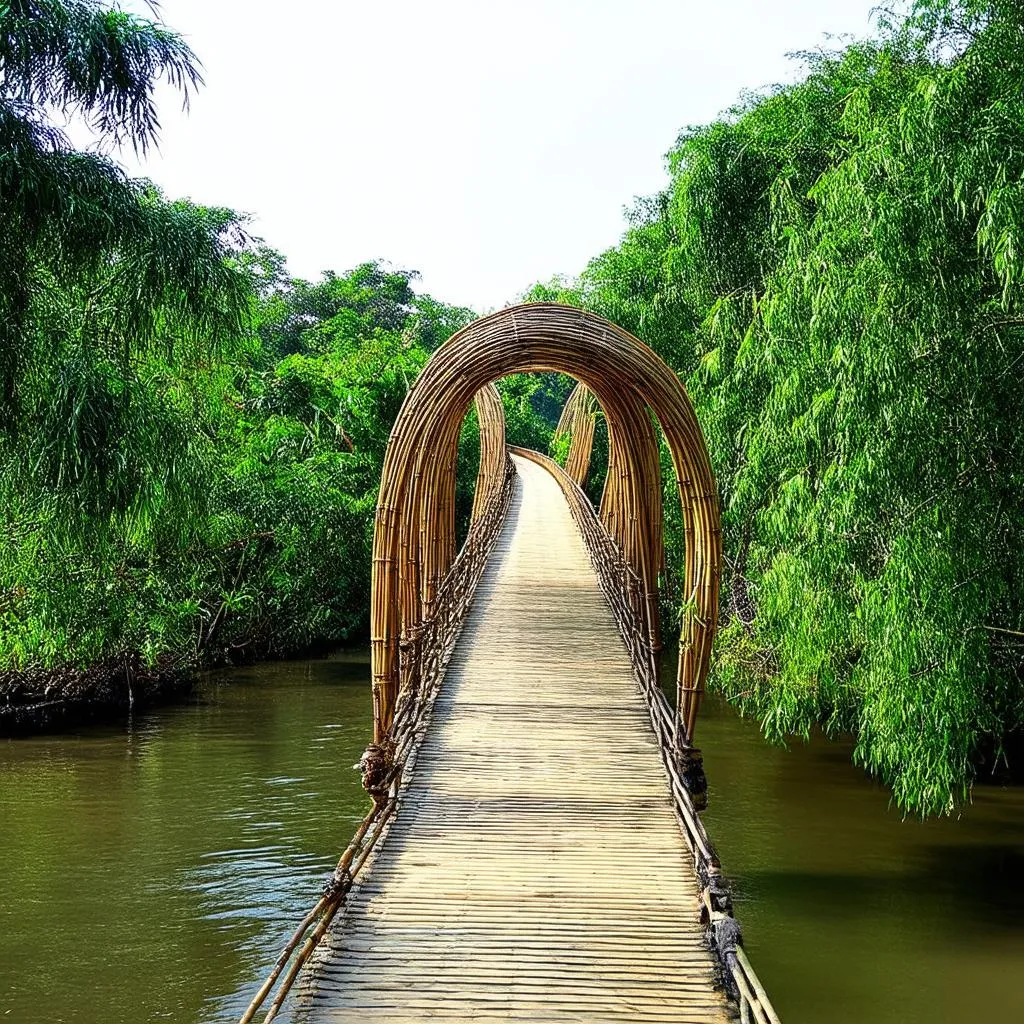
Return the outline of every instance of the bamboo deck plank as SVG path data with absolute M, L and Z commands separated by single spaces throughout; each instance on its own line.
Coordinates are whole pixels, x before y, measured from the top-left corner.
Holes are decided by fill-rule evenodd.
M 656 742 L 631 672 L 630 661 L 557 483 L 542 467 L 517 457 L 516 494 L 448 667 L 441 693 L 391 829 L 333 927 L 296 1000 L 294 1018 L 305 1023 L 367 1021 L 395 1024 L 426 1020 L 600 1021 L 717 1024 L 733 1019 L 727 1001 L 714 984 L 714 959 L 704 944 L 693 868 L 675 819 Z

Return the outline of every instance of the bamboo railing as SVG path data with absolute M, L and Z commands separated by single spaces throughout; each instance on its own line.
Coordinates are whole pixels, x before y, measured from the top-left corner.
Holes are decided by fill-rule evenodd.
M 701 884 L 702 919 L 706 927 L 708 940 L 719 960 L 726 988 L 739 1005 L 742 1024 L 781 1024 L 742 947 L 740 927 L 733 915 L 730 889 L 721 871 L 717 854 L 700 817 L 703 775 L 699 752 L 688 745 L 680 725 L 658 683 L 656 653 L 650 643 L 642 584 L 597 516 L 587 496 L 578 483 L 551 458 L 531 450 L 514 447 L 509 450 L 546 468 L 558 481 L 568 504 L 570 513 L 585 542 L 601 588 L 611 608 L 628 651 L 637 683 L 645 701 L 669 780 L 674 807 Z

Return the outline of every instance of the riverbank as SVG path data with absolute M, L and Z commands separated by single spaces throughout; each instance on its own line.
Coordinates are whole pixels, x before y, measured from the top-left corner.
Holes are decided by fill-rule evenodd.
M 149 666 L 138 653 L 104 661 L 85 669 L 69 666 L 45 669 L 35 668 L 22 671 L 0 670 L 0 738 L 50 733 L 82 725 L 115 723 L 130 713 L 176 703 L 189 698 L 203 674 L 291 660 L 328 658 L 344 648 L 321 637 L 298 649 L 275 651 L 266 645 L 235 645 L 231 648 L 209 648 L 201 658 L 167 654 Z
M 127 713 L 182 699 L 193 691 L 195 675 L 191 668 L 168 660 L 149 667 L 137 656 L 102 663 L 87 669 L 69 667 L 0 672 L 0 737 L 50 732 L 90 722 L 112 721 L 122 717 Z

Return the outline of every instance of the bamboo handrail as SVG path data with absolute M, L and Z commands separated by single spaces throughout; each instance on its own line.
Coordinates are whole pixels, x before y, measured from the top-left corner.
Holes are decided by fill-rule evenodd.
M 645 405 L 635 393 L 625 392 L 614 395 L 614 406 L 602 411 L 609 426 L 608 465 L 600 508 L 600 518 L 634 572 L 643 582 L 652 645 L 658 650 L 662 644 L 659 617 L 658 578 L 665 568 L 660 460 L 657 437 Z M 555 431 L 555 439 L 569 434 L 570 446 L 564 470 L 576 483 L 585 488 L 592 452 L 597 411 L 601 406 L 588 387 L 580 382 L 569 396 Z
M 489 496 L 472 521 L 468 537 L 437 590 L 433 615 L 406 639 L 402 657 L 407 684 L 399 696 L 389 734 L 374 740 L 358 765 L 363 770 L 363 785 L 374 801 L 325 886 L 324 893 L 287 942 L 272 969 L 240 1019 L 239 1024 L 251 1024 L 284 972 L 262 1022 L 268 1024 L 275 1019 L 301 969 L 308 961 L 345 901 L 357 876 L 382 838 L 398 804 L 402 781 L 413 762 L 443 678 L 444 671 L 493 546 L 511 504 L 516 470 L 502 443 L 497 461 L 490 448 L 497 425 L 492 417 L 487 452 L 482 452 L 479 482 Z M 503 439 L 504 419 L 500 424 Z

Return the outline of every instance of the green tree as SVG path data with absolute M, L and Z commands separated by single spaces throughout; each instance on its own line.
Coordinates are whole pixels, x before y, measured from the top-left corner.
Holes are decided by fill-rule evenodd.
M 806 54 L 807 74 L 798 84 L 748 96 L 720 122 L 684 130 L 668 157 L 671 182 L 665 193 L 639 205 L 622 244 L 592 261 L 567 297 L 604 313 L 647 340 L 684 375 L 706 433 L 722 491 L 728 574 L 719 682 L 777 738 L 807 731 L 813 722 L 857 733 L 856 760 L 891 785 L 899 805 L 924 812 L 947 811 L 964 798 L 977 765 L 998 753 L 1007 735 L 1024 724 L 1024 608 L 1018 583 L 1024 573 L 1024 514 L 1019 369 L 1024 359 L 1020 235 L 1024 217 L 1024 12 L 1014 3 L 927 0 L 906 19 L 882 24 L 879 37 L 832 53 Z M 670 517 L 668 539 L 677 549 L 683 543 L 677 517 Z
M 50 117 L 55 112 L 85 120 L 108 147 L 129 144 L 142 151 L 154 142 L 159 125 L 153 98 L 157 82 L 167 80 L 188 99 L 200 80 L 195 57 L 179 36 L 157 23 L 87 0 L 13 0 L 0 4 L 0 265 L 0 499 L 7 542 L 0 546 L 0 651 L 7 666 L 89 660 L 142 646 L 112 626 L 139 597 L 156 550 L 190 545 L 209 491 L 205 483 L 211 452 L 188 365 L 196 366 L 246 334 L 253 284 L 237 258 L 248 241 L 236 214 L 165 200 L 150 183 L 128 179 L 114 161 L 100 154 L 76 152 Z
M 180 88 L 186 100 L 200 80 L 195 58 L 182 40 L 163 26 L 87 0 L 12 0 L 0 5 L 0 223 L 5 241 L 0 258 L 0 415 L 5 432 L 0 444 L 3 477 L 11 487 L 30 479 L 68 497 L 89 516 L 132 509 L 139 512 L 186 482 L 176 470 L 188 460 L 161 457 L 165 450 L 180 455 L 181 446 L 168 435 L 178 429 L 133 406 L 142 359 L 154 352 L 208 352 L 242 334 L 249 307 L 250 280 L 233 259 L 246 240 L 238 217 L 228 210 L 207 210 L 182 202 L 167 202 L 150 183 L 129 180 L 112 160 L 99 154 L 77 152 L 47 117 L 53 109 L 85 119 L 109 144 L 129 144 L 143 150 L 154 141 L 159 125 L 153 99 L 154 86 L 163 78 Z

